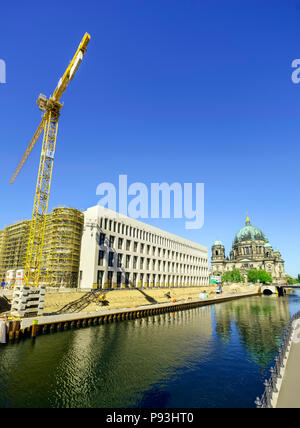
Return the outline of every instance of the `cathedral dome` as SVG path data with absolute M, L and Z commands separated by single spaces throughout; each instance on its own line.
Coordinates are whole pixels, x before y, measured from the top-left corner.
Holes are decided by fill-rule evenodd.
M 234 244 L 245 241 L 251 241 L 258 240 L 268 242 L 263 232 L 258 228 L 252 225 L 250 221 L 248 215 L 247 217 L 245 226 L 241 229 L 239 231 L 236 235 L 234 239 Z
M 271 244 L 269 243 L 267 243 L 263 246 L 266 248 L 272 248 Z
M 217 240 L 216 240 L 213 245 L 214 246 L 223 246 L 223 243 L 221 241 Z

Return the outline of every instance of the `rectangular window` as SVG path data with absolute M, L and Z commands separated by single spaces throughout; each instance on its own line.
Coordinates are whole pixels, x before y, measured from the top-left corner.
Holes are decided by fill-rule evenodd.
M 133 273 L 133 284 L 136 288 L 137 284 L 137 273 Z
M 130 255 L 126 255 L 126 268 L 129 268 L 130 266 Z
M 100 270 L 97 273 L 97 286 L 98 288 L 102 288 L 103 284 L 103 282 L 104 272 Z
M 126 242 L 126 251 L 130 251 L 130 246 L 131 242 L 132 241 L 128 240 Z
M 122 278 L 122 274 L 123 273 L 119 272 L 117 274 L 117 286 L 120 287 L 121 285 Z
M 143 270 L 144 268 L 144 259 L 142 256 L 140 259 L 140 269 Z
M 103 264 L 104 258 L 104 251 L 99 251 L 98 260 L 98 266 L 103 266 L 104 262 Z
M 120 238 L 118 240 L 118 249 L 122 249 L 123 245 L 123 240 L 124 239 Z
M 114 244 L 115 238 L 114 236 L 110 236 L 109 240 L 109 244 L 110 248 L 113 248 Z
M 126 286 L 129 286 L 130 282 L 130 275 L 131 274 L 127 273 L 125 275 L 125 282 Z
M 121 268 L 122 266 L 122 259 L 123 255 L 122 254 L 118 254 L 117 265 L 118 268 Z
M 104 233 L 100 233 L 99 241 L 99 245 L 102 246 L 104 245 L 105 241 L 105 235 Z
M 109 267 L 113 267 L 114 265 L 114 254 L 115 253 L 111 252 L 110 251 L 108 261 L 108 265 Z
M 134 252 L 137 252 L 138 244 L 137 242 L 134 242 Z
M 112 271 L 108 271 L 107 282 L 108 280 L 108 287 L 110 287 L 111 289 L 112 285 L 113 273 Z

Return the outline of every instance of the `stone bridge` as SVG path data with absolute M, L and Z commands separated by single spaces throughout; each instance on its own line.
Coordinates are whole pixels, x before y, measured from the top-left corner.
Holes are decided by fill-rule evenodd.
M 299 286 L 283 285 L 273 284 L 269 284 L 271 285 L 263 285 L 261 288 L 261 293 L 264 295 L 276 295 L 282 296 L 286 294 L 286 289 L 289 288 L 299 288 Z

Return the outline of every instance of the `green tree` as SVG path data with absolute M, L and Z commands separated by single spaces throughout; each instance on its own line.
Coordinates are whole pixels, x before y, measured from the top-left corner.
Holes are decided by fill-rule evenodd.
M 258 281 L 262 283 L 272 282 L 272 275 L 264 270 L 257 270 L 253 269 L 248 271 L 247 276 L 249 282 L 254 282 L 254 283 Z
M 233 282 L 237 283 L 244 282 L 244 277 L 243 277 L 238 269 L 233 269 L 235 270 L 229 271 L 223 274 L 222 279 L 223 282 Z
M 288 284 L 291 285 L 295 284 L 297 281 L 296 279 L 288 275 L 286 275 L 287 281 Z
M 297 283 L 300 283 L 300 274 L 298 274 L 297 281 Z
M 260 282 L 264 283 L 271 282 L 272 282 L 272 275 L 264 270 L 257 271 L 259 272 L 259 278 Z
M 225 282 L 231 282 L 232 280 L 232 276 L 231 271 L 227 272 L 222 275 L 222 281 Z
M 254 283 L 258 281 L 258 271 L 253 269 L 251 271 L 250 269 L 247 273 L 248 282 L 252 282 Z

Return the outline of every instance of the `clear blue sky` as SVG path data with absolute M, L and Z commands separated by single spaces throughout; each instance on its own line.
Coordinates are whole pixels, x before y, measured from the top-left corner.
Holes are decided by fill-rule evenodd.
M 278 248 L 286 261 L 286 270 L 294 276 L 300 272 L 299 258 L 300 240 L 299 220 L 300 86 L 291 82 L 291 62 L 300 56 L 300 2 L 289 0 L 120 0 L 52 1 L 50 6 L 42 1 L 3 2 L 0 17 L 0 57 L 7 63 L 7 85 L 0 85 L 0 130 L 1 152 L 0 186 L 2 199 L 0 218 L 0 229 L 18 220 L 31 217 L 40 148 L 36 147 L 15 184 L 8 183 L 40 120 L 40 113 L 35 103 L 39 93 L 51 94 L 86 30 L 92 37 L 88 52 L 76 77 L 64 96 L 64 107 L 60 123 L 49 209 L 63 205 L 84 209 L 97 203 L 96 186 L 105 181 L 116 183 L 119 174 L 127 174 L 130 182 L 205 182 L 205 226 L 199 231 L 187 231 L 182 220 L 148 220 L 154 225 L 210 247 L 215 238 L 222 239 L 229 253 L 235 232 L 243 226 L 247 212 L 253 224 L 262 229 L 274 247 Z

